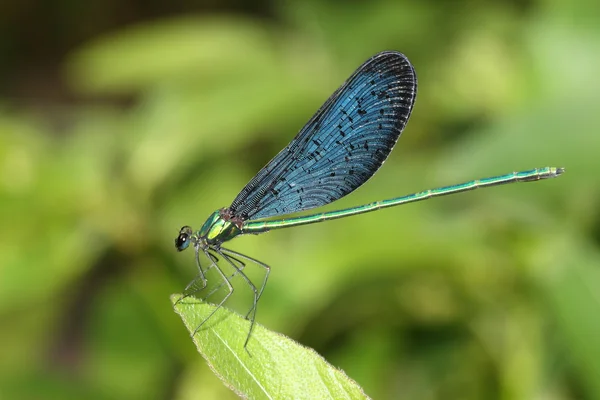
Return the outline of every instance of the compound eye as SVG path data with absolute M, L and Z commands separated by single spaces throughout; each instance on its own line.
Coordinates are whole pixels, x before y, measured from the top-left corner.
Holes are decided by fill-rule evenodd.
M 182 227 L 178 236 L 175 240 L 175 244 L 176 248 L 179 251 L 183 251 L 189 246 L 191 238 L 192 232 L 191 228 L 187 226 L 183 226 L 185 227 Z

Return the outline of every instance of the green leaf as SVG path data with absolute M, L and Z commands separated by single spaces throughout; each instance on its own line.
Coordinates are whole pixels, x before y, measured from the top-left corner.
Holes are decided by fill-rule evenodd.
M 230 388 L 239 395 L 246 398 L 276 398 L 313 399 L 324 398 L 347 399 L 363 399 L 368 397 L 359 386 L 342 371 L 329 364 L 313 350 L 303 346 L 283 335 L 270 331 L 257 323 L 254 328 L 246 350 L 243 346 L 249 329 L 249 321 L 229 310 L 220 308 L 193 338 L 199 353 L 205 358 L 213 372 Z M 175 304 L 181 295 L 175 294 L 170 297 L 175 310 L 182 318 L 188 330 L 192 332 L 217 307 L 189 298 Z

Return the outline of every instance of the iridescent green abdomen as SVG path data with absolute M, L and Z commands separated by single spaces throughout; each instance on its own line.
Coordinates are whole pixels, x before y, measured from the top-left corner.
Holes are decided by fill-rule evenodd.
M 229 220 L 223 208 L 214 212 L 206 221 L 198 232 L 198 236 L 206 241 L 209 245 L 222 243 L 232 239 L 241 233 L 241 229 L 230 219 Z

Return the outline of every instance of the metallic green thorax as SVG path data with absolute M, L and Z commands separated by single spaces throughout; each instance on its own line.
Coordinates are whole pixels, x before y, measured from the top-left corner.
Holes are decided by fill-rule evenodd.
M 232 219 L 229 218 L 226 209 L 221 209 L 214 212 L 206 221 L 198 232 L 198 236 L 204 240 L 210 245 L 217 245 L 232 239 L 240 234 L 241 230 Z

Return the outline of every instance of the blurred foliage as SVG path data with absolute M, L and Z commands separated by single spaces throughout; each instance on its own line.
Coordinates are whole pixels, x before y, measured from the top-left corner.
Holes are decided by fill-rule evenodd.
M 273 272 L 260 304 L 257 321 L 314 349 L 358 382 L 372 398 L 441 399 L 600 399 L 600 181 L 597 176 L 600 120 L 600 3 L 576 0 L 414 2 L 383 0 L 360 2 L 290 0 L 248 12 L 202 7 L 202 11 L 150 17 L 141 22 L 112 28 L 78 44 L 61 61 L 61 75 L 69 85 L 69 101 L 52 101 L 53 86 L 46 87 L 43 102 L 0 94 L 0 398 L 180 399 L 236 397 L 209 370 L 169 302 L 169 294 L 180 292 L 196 273 L 191 253 L 177 254 L 172 242 L 182 224 L 197 228 L 213 210 L 229 204 L 240 189 L 285 144 L 359 64 L 378 51 L 396 48 L 415 64 L 420 84 L 415 111 L 401 140 L 382 170 L 361 189 L 327 209 L 341 208 L 477 178 L 548 165 L 566 167 L 568 173 L 556 180 L 482 190 L 347 219 L 234 240 L 230 247 L 271 264 Z M 61 16 L 31 37 L 3 35 L 0 46 L 15 64 L 21 39 L 69 36 L 69 27 L 81 35 L 83 23 L 73 2 L 57 1 Z M 101 2 L 92 2 L 90 7 L 105 19 Z M 4 10 L 21 10 L 15 2 L 3 4 Z M 32 65 L 14 69 L 16 79 Z M 38 20 L 56 17 L 51 11 Z M 188 2 L 178 7 L 196 10 Z

